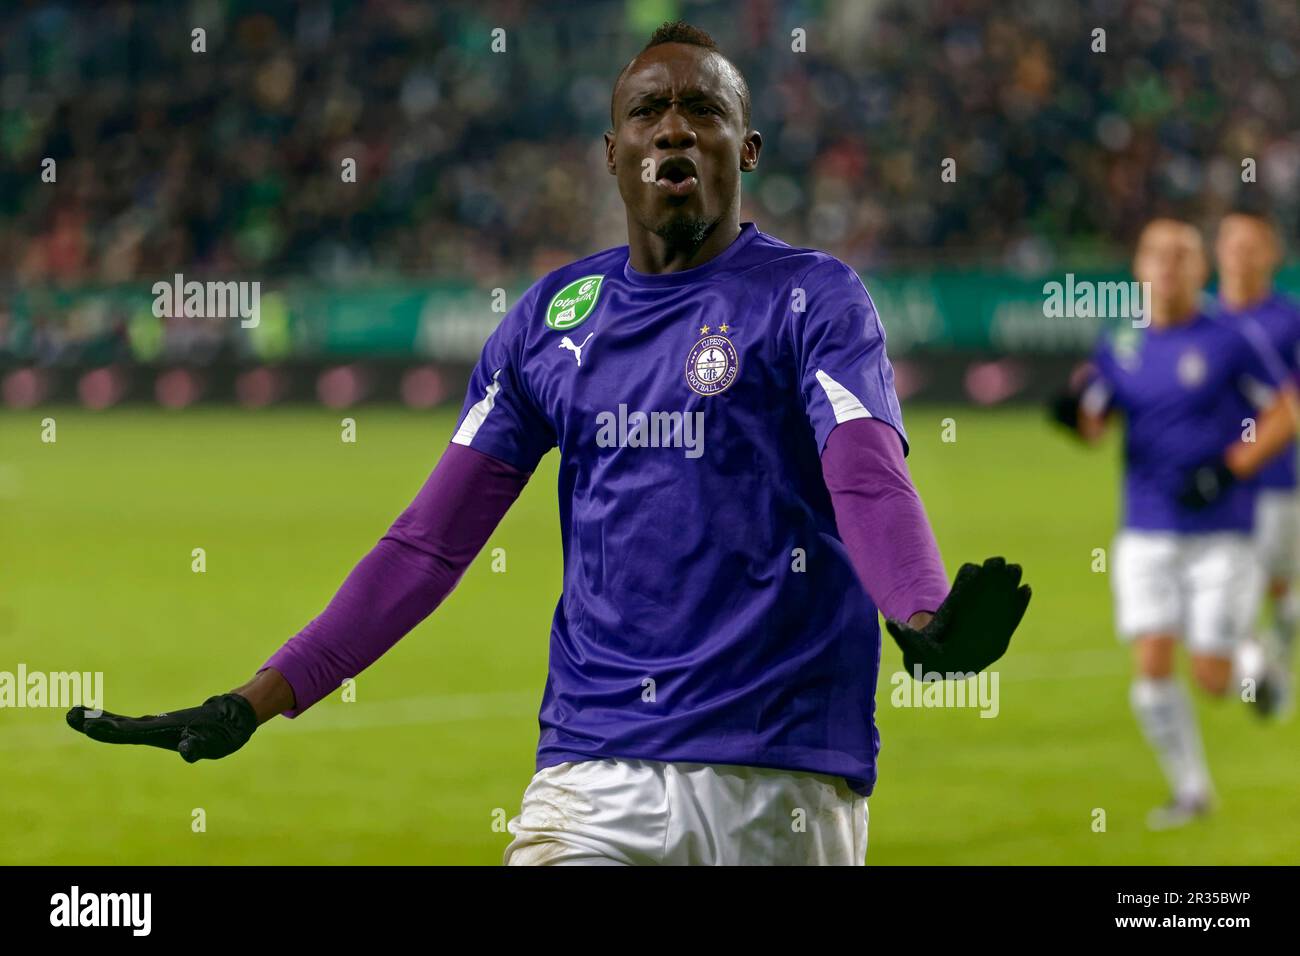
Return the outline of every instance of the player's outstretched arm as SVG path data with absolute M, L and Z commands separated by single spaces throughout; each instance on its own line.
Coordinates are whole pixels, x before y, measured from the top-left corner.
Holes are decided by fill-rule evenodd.
M 230 693 L 212 697 L 197 707 L 134 718 L 77 707 L 67 712 L 68 725 L 96 740 L 107 743 L 148 745 L 178 752 L 187 762 L 225 757 L 242 747 L 260 724 L 280 712 L 294 717 L 374 662 L 437 607 L 459 580 L 530 477 L 506 463 L 465 446 L 452 443 L 417 496 L 371 552 L 354 569 L 325 610 L 279 650 L 248 683 Z
M 1224 492 L 1239 481 L 1248 480 L 1285 449 L 1296 436 L 1297 424 L 1297 399 L 1294 388 L 1288 385 L 1279 389 L 1273 401 L 1258 414 L 1253 435 L 1235 442 L 1227 448 L 1221 458 L 1203 463 L 1187 475 L 1178 498 L 1184 506 L 1194 509 L 1204 508 L 1218 500 Z
M 906 670 L 949 675 L 977 673 L 1002 656 L 1029 603 L 1030 588 L 1020 583 L 1021 568 L 994 557 L 980 565 L 964 564 L 950 590 L 937 546 L 922 505 L 907 472 L 898 435 L 889 425 L 874 419 L 857 419 L 840 423 L 828 437 L 821 461 L 841 537 L 862 585 L 885 616 L 887 628 L 903 651 Z

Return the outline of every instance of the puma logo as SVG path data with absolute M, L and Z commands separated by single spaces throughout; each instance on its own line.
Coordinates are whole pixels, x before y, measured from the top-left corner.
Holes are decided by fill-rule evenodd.
M 567 350 L 572 351 L 575 355 L 578 367 L 581 367 L 582 361 L 582 351 L 585 347 L 587 343 L 594 334 L 594 332 L 588 334 L 581 344 L 575 346 L 573 342 L 568 336 L 564 336 L 558 347 Z

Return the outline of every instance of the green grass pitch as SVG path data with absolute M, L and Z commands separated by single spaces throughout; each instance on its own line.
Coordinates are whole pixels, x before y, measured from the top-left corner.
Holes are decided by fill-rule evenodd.
M 316 612 L 419 487 L 451 433 L 452 414 L 365 407 L 348 412 L 302 409 L 246 412 L 229 409 L 0 412 L 0 670 L 104 671 L 106 708 L 135 714 L 188 706 L 237 685 Z M 998 553 L 1022 563 L 1036 596 L 1000 670 L 1000 715 L 982 720 L 976 710 L 894 709 L 888 679 L 902 661 L 888 637 L 878 701 L 883 745 L 879 784 L 870 804 L 869 864 L 1295 863 L 1300 842 L 1300 726 L 1263 724 L 1238 701 L 1197 702 L 1222 807 L 1212 820 L 1172 833 L 1148 834 L 1143 815 L 1165 796 L 1162 780 L 1128 710 L 1128 656 L 1113 636 L 1107 575 L 1092 572 L 1093 548 L 1110 548 L 1116 509 L 1116 443 L 1092 453 L 1051 432 L 1036 411 L 911 406 L 905 410 L 913 447 L 910 463 L 950 567 Z M 550 622 L 561 578 L 553 453 L 448 602 L 357 681 L 357 703 L 328 699 L 296 721 L 274 720 L 232 759 L 186 766 L 178 756 L 147 748 L 109 748 L 75 735 L 57 709 L 0 709 L 0 863 L 411 863 L 498 864 L 532 766 Z M 41 443 L 41 418 L 56 418 L 57 442 Z M 356 444 L 339 440 L 344 416 L 356 418 Z M 191 572 L 191 550 L 206 549 L 207 573 Z M 490 550 L 505 548 L 507 571 L 492 572 Z M 948 417 L 956 421 L 956 442 L 941 440 Z M 207 830 L 193 832 L 194 810 L 202 808 Z M 1096 809 L 1105 811 L 1105 833 L 1092 828 Z

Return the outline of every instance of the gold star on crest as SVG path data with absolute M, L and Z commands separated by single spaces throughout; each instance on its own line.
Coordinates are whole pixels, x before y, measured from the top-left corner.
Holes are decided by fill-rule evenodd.
M 703 325 L 700 329 L 700 336 L 707 335 L 710 329 L 709 325 Z
M 719 328 L 719 333 L 725 334 L 729 331 L 730 327 L 725 321 Z

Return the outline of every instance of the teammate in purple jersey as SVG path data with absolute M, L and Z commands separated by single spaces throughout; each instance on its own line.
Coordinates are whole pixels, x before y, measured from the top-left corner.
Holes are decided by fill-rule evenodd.
M 881 650 L 877 611 L 883 612 L 909 672 L 966 678 L 1000 658 L 1030 599 L 1019 568 L 998 558 L 962 567 L 951 585 L 903 459 L 907 446 L 880 319 L 856 273 L 825 253 L 792 248 L 740 221 L 741 174 L 756 168 L 763 140 L 752 128 L 746 82 L 704 33 L 680 22 L 663 26 L 614 83 L 606 160 L 626 207 L 629 243 L 552 272 L 531 287 L 486 342 L 450 445 L 415 500 L 354 570 L 326 609 L 274 654 L 249 684 L 186 711 L 137 719 L 72 710 L 68 722 L 97 740 L 175 748 L 188 761 L 228 755 L 276 712 L 296 716 L 370 664 L 434 609 L 456 583 L 549 448 L 560 450 L 559 506 L 564 556 L 563 590 L 554 615 L 535 775 L 510 830 L 507 863 L 864 863 L 868 797 L 876 780 L 875 690 Z
M 1123 522 L 1114 544 L 1110 570 L 1118 634 L 1132 642 L 1136 674 L 1130 698 L 1139 726 L 1156 753 L 1172 792 L 1171 802 L 1153 811 L 1148 822 L 1156 830 L 1182 825 L 1211 809 L 1213 790 L 1194 713 L 1173 672 L 1176 643 L 1186 641 L 1195 682 L 1210 695 L 1227 695 L 1235 650 L 1252 628 L 1258 590 L 1258 566 L 1250 538 L 1254 517 L 1254 477 L 1293 437 L 1296 421 L 1285 371 L 1257 328 L 1218 320 L 1202 309 L 1201 296 L 1208 269 L 1200 234 L 1187 223 L 1162 218 L 1147 225 L 1139 239 L 1132 271 L 1149 289 L 1144 320 L 1121 325 L 1099 343 L 1083 390 L 1057 404 L 1058 417 L 1091 443 L 1100 439 L 1112 411 L 1125 418 Z
M 1266 578 L 1270 625 L 1260 641 L 1244 645 L 1255 652 L 1258 662 L 1247 663 L 1247 669 L 1261 673 L 1258 689 L 1259 713 L 1281 717 L 1290 712 L 1292 657 L 1297 610 L 1293 583 L 1300 561 L 1300 502 L 1297 498 L 1297 453 L 1295 440 L 1264 467 L 1256 478 L 1258 488 L 1254 537 Z M 1219 277 L 1219 304 L 1230 319 L 1253 322 L 1260 327 L 1282 360 L 1293 383 L 1300 374 L 1300 304 L 1276 291 L 1272 280 L 1281 260 L 1281 241 L 1274 226 L 1266 217 L 1239 211 L 1225 217 L 1219 227 L 1215 248 Z

